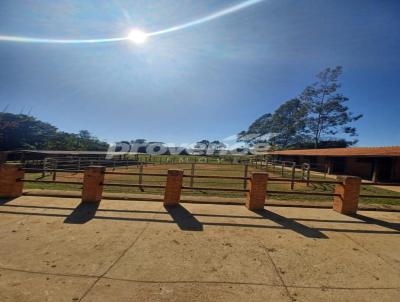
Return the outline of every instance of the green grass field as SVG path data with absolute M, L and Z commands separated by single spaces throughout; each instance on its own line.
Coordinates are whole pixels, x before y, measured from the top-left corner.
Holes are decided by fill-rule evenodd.
M 195 175 L 200 175 L 235 176 L 242 177 L 244 174 L 244 166 L 240 165 L 220 164 L 213 164 L 197 163 L 195 166 Z M 244 189 L 244 180 L 220 179 L 208 179 L 194 178 L 194 187 Z M 331 202 L 333 197 L 327 196 L 320 196 L 293 194 L 268 194 L 271 199 L 290 201 L 322 201 Z M 168 169 L 174 168 L 183 169 L 185 175 L 191 175 L 192 164 L 183 163 L 181 164 L 164 164 L 148 165 L 143 168 L 144 173 L 157 173 L 166 174 Z M 205 196 L 232 197 L 243 197 L 245 193 L 239 192 L 226 192 L 207 190 L 195 190 L 187 189 L 182 191 L 184 195 Z M 308 192 L 315 192 L 332 193 L 334 189 L 334 184 L 311 184 L 308 186 L 303 183 L 296 183 L 293 191 Z M 64 184 L 25 183 L 25 189 L 78 190 L 82 189 L 80 185 Z M 150 194 L 163 194 L 163 189 L 145 188 L 144 189 L 123 187 L 105 186 L 105 191 L 108 192 Z M 139 184 L 139 176 L 125 175 L 106 175 L 105 179 L 105 183 L 112 183 L 135 184 Z M 361 194 L 378 195 L 400 196 L 400 193 L 395 192 L 373 186 L 362 186 Z M 76 181 L 80 182 L 84 179 L 82 173 L 64 173 L 58 172 L 56 180 L 63 181 Z M 400 199 L 361 198 L 361 203 L 368 203 L 398 205 L 400 204 Z M 155 176 L 143 176 L 142 181 L 142 185 L 165 185 L 166 178 Z M 270 181 L 268 184 L 268 190 L 279 191 L 291 191 L 289 182 L 274 182 Z M 291 174 L 291 170 L 284 170 L 283 177 L 279 168 L 274 171 L 271 166 L 267 169 L 271 177 L 281 177 L 290 178 Z M 26 179 L 32 179 L 51 180 L 53 176 L 49 175 L 42 178 L 40 173 L 30 173 L 25 176 Z M 116 169 L 117 172 L 139 172 L 139 167 L 120 168 Z M 262 169 L 248 166 L 248 175 L 254 171 L 266 171 L 265 165 Z M 311 175 L 311 179 L 322 180 L 324 176 L 316 175 Z M 184 178 L 184 186 L 190 186 L 190 178 Z M 299 170 L 296 174 L 296 178 L 300 178 L 301 173 Z M 112 171 L 111 168 L 106 171 Z M 328 181 L 333 179 L 327 178 Z

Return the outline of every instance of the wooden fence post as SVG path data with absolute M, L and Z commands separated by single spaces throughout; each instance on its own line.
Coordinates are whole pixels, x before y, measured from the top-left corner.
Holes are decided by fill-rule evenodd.
M 335 194 L 339 194 L 339 196 L 334 196 L 333 206 L 333 210 L 343 214 L 356 214 L 358 208 L 358 204 L 361 185 L 361 178 L 353 176 L 337 176 L 337 180 L 341 182 L 341 184 L 336 184 L 335 189 Z
M 249 210 L 256 210 L 263 209 L 264 207 L 266 195 L 268 178 L 268 173 L 262 172 L 253 172 L 251 176 L 249 192 L 247 193 L 246 206 Z
M 248 173 L 248 166 L 246 163 L 244 166 L 244 178 L 243 185 L 243 189 L 246 189 L 247 187 L 247 183 L 248 179 L 247 181 Z
M 139 177 L 139 185 L 142 185 L 143 183 L 143 163 L 141 163 L 139 167 L 139 174 L 140 172 Z M 144 188 L 140 187 L 141 190 L 144 190 L 142 189 Z
M 311 185 L 310 184 L 310 164 L 308 164 L 307 169 L 307 186 Z
M 168 172 L 167 179 L 164 196 L 164 205 L 167 206 L 175 206 L 179 204 L 180 200 L 182 186 L 183 178 L 183 170 L 171 169 L 169 169 Z
M 56 181 L 56 177 L 57 171 L 56 172 L 58 165 L 57 164 L 57 162 L 53 168 L 56 170 L 53 171 L 52 178 L 53 181 Z
M 46 162 L 47 158 L 44 158 L 43 161 L 42 169 L 43 169 L 42 173 L 42 177 L 43 179 L 46 175 Z
M 19 180 L 24 179 L 24 171 L 21 169 L 23 165 L 19 164 L 3 163 L 5 164 L 0 165 L 0 197 L 5 198 L 15 198 L 21 196 L 23 192 L 23 182 Z
M 296 162 L 293 162 L 292 165 L 291 180 L 291 190 L 295 189 L 294 188 L 295 182 L 295 176 Z
M 100 202 L 102 198 L 104 175 L 106 167 L 102 166 L 90 166 L 86 168 L 85 167 L 84 176 L 82 194 L 82 202 Z
M 192 188 L 194 187 L 194 183 L 195 167 L 195 163 L 192 163 L 191 166 L 191 175 L 192 177 L 190 179 L 190 187 Z

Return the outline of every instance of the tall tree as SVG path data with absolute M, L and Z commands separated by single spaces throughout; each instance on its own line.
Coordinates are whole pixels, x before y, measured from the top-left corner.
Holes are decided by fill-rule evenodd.
M 251 145 L 258 142 L 264 142 L 268 140 L 269 136 L 272 132 L 272 113 L 266 113 L 254 121 L 249 127 L 247 131 L 242 131 L 237 135 L 238 141 L 241 141 Z
M 287 101 L 280 106 L 273 114 L 268 113 L 263 115 L 250 125 L 249 129 L 247 131 L 243 131 L 238 135 L 240 140 L 249 143 L 263 143 L 267 142 L 278 148 L 286 148 L 301 141 L 306 139 L 306 134 L 305 130 L 307 113 L 307 109 L 301 101 L 302 100 L 296 98 Z
M 340 85 L 337 80 L 342 73 L 342 67 L 338 66 L 334 68 L 328 68 L 317 75 L 318 82 L 306 87 L 299 97 L 288 101 L 281 105 L 273 114 L 269 113 L 263 115 L 250 125 L 247 131 L 243 131 L 238 134 L 238 141 L 243 141 L 251 145 L 258 142 L 268 142 L 273 146 L 279 148 L 307 148 L 312 145 L 314 148 L 323 147 L 342 147 L 351 145 L 357 142 L 357 140 L 350 141 L 336 136 L 340 132 L 352 137 L 356 136 L 357 132 L 355 127 L 350 124 L 363 116 L 351 113 L 346 105 L 348 98 L 338 92 Z
M 309 133 L 312 137 L 314 144 L 314 148 L 318 148 L 320 144 L 321 140 L 324 136 L 333 136 L 341 132 L 353 136 L 357 136 L 356 128 L 349 126 L 350 123 L 356 121 L 362 117 L 362 115 L 354 115 L 345 104 L 349 99 L 337 91 L 341 86 L 337 80 L 342 73 L 342 67 L 338 66 L 332 69 L 328 68 L 321 72 L 317 76 L 317 82 L 307 87 L 299 97 L 304 102 L 307 107 L 308 112 L 307 123 L 307 128 Z
M 296 98 L 287 101 L 283 104 L 276 110 L 272 116 L 271 126 L 271 130 L 272 134 L 270 140 L 272 144 L 280 147 L 281 148 L 286 148 L 299 142 L 307 139 L 306 131 L 305 129 L 307 117 L 307 109 L 301 101 L 301 100 Z

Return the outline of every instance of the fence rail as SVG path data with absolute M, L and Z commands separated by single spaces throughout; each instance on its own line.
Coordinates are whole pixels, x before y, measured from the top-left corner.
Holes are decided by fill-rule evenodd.
M 183 178 L 188 178 L 190 181 L 190 185 L 180 187 L 184 190 L 215 191 L 248 193 L 249 191 L 246 185 L 243 189 L 224 187 L 213 187 L 195 186 L 192 180 L 197 179 L 224 179 L 237 180 L 247 182 L 251 180 L 251 177 L 235 176 L 209 175 L 193 175 L 193 170 L 191 170 L 191 174 L 183 174 Z M 165 189 L 166 185 L 144 184 L 143 181 L 143 177 L 163 177 L 167 178 L 168 174 L 164 173 L 127 172 L 105 171 L 104 175 L 111 175 L 139 176 L 139 183 L 133 183 L 103 182 L 102 185 L 112 187 L 143 188 Z M 340 181 L 330 180 L 311 180 L 276 177 L 268 178 L 268 182 L 299 183 L 318 184 L 339 185 L 344 184 Z M 326 196 L 330 197 L 341 196 L 333 192 L 294 191 L 292 186 L 292 191 L 272 190 L 267 189 L 268 193 L 276 195 L 279 194 Z M 63 181 L 54 179 L 50 180 L 30 179 L 23 178 L 17 180 L 19 181 L 29 183 L 56 184 L 79 185 L 83 185 L 83 181 Z M 84 170 L 47 169 L 33 168 L 23 168 L 19 170 L 30 173 L 31 172 L 35 173 L 38 172 L 84 173 Z M 361 194 L 358 197 L 365 198 L 400 199 L 400 196 L 392 195 L 383 195 Z M 372 186 L 370 185 L 389 186 L 400 186 L 398 183 L 382 183 L 362 182 L 361 185 Z
M 284 178 L 274 177 L 270 177 L 268 181 L 274 181 L 291 182 L 293 181 L 297 183 L 323 184 L 337 184 L 341 183 L 340 181 L 330 180 L 322 180 L 310 179 L 309 181 L 302 179 Z M 84 169 L 79 170 L 59 169 L 53 169 L 31 168 L 21 168 L 22 171 L 30 173 L 54 172 L 67 173 L 83 173 Z M 184 177 L 191 178 L 207 178 L 224 179 L 245 180 L 249 180 L 251 177 L 235 176 L 209 175 L 193 175 L 185 174 Z M 158 173 L 122 172 L 108 171 L 104 173 L 107 175 L 114 175 L 149 176 L 157 176 L 164 177 L 168 175 L 164 173 Z M 361 183 L 364 186 L 400 186 L 400 183 L 396 183 L 374 182 L 366 181 Z M 202 170 L 208 171 L 210 170 L 204 169 L 197 169 L 196 171 Z M 226 171 L 232 171 L 231 169 Z
M 359 196 L 362 198 L 373 198 L 390 199 L 400 199 L 400 196 L 392 195 L 381 195 L 365 194 L 360 194 Z
M 272 190 L 268 190 L 268 193 L 275 194 L 282 194 L 305 195 L 324 196 L 332 196 L 332 197 L 336 196 L 340 196 L 340 194 L 331 193 L 317 192 L 298 191 L 290 191 Z
M 155 185 L 137 184 L 133 184 L 115 183 L 102 183 L 102 185 L 107 186 L 125 187 L 130 187 L 147 188 L 165 188 L 165 185 Z
M 169 206 L 179 204 L 182 190 L 201 191 L 216 191 L 246 193 L 246 207 L 251 210 L 264 208 L 266 200 L 268 205 L 268 195 L 288 194 L 293 195 L 325 196 L 332 197 L 332 205 L 334 210 L 344 214 L 352 214 L 357 213 L 359 198 L 394 199 L 400 199 L 399 195 L 382 195 L 360 194 L 360 188 L 364 185 L 383 185 L 379 183 L 362 183 L 360 177 L 342 176 L 335 181 L 327 180 L 299 179 L 279 177 L 268 177 L 268 173 L 264 169 L 268 162 L 264 165 L 256 162 L 257 167 L 262 169 L 248 175 L 248 166 L 244 165 L 245 176 L 196 175 L 193 168 L 186 175 L 183 170 L 171 169 L 166 173 L 144 173 L 142 164 L 139 172 L 125 172 L 107 171 L 105 166 L 90 166 L 82 170 L 76 170 L 78 174 L 83 172 L 83 179 L 79 181 L 69 181 L 57 180 L 54 176 L 53 180 L 41 179 L 29 179 L 25 178 L 25 172 L 39 173 L 49 171 L 63 173 L 72 171 L 63 169 L 38 169 L 22 168 L 17 164 L 7 164 L 0 165 L 0 198 L 14 198 L 22 195 L 24 183 L 59 184 L 77 185 L 82 187 L 82 202 L 101 202 L 104 187 L 144 188 L 164 189 L 164 205 Z M 325 184 L 334 185 L 334 192 L 319 192 L 287 190 L 272 190 L 268 183 L 285 182 L 292 184 L 298 182 L 313 184 Z M 195 178 L 204 179 L 225 179 L 238 180 L 238 185 L 245 184 L 244 188 L 212 187 L 204 186 L 194 183 Z M 139 176 L 139 183 L 126 183 L 112 182 L 104 177 L 108 175 Z M 165 184 L 145 184 L 142 179 L 148 176 L 161 177 L 165 179 Z M 191 182 L 189 186 L 183 183 L 185 178 Z M 389 184 L 399 186 L 400 184 Z
M 63 181 L 55 180 L 57 181 L 51 180 L 40 180 L 22 179 L 17 180 L 19 181 L 29 183 L 36 183 L 53 184 L 66 184 L 79 185 L 83 185 L 83 182 L 67 181 Z

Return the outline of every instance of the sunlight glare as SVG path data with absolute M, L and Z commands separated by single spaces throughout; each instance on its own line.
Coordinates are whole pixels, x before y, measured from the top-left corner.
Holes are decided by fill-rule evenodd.
M 128 36 L 129 40 L 136 44 L 143 44 L 147 41 L 148 37 L 148 34 L 143 31 L 142 31 L 138 29 L 133 29 L 129 34 Z

